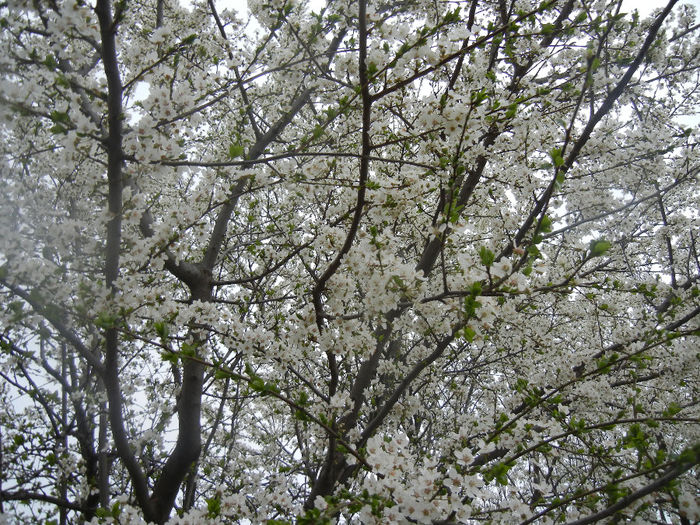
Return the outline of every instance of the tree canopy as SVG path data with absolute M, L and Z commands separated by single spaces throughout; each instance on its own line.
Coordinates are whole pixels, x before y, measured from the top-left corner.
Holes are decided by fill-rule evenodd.
M 699 518 L 700 386 L 700 211 L 698 130 L 691 125 L 700 100 L 700 42 L 694 8 L 673 0 L 644 18 L 619 0 L 329 0 L 323 5 L 302 0 L 248 0 L 248 9 L 213 0 L 1 0 L 0 5 L 0 506 L 3 520 L 43 523 L 460 523 L 692 523 Z

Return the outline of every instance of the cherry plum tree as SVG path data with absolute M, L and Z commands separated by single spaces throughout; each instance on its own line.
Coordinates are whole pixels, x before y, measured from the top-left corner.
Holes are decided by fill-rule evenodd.
M 692 523 L 699 520 L 700 394 L 698 339 L 700 332 L 700 211 L 698 132 L 692 125 L 700 100 L 700 43 L 694 9 L 673 0 L 644 18 L 620 0 L 327 0 L 251 0 L 236 7 L 221 1 L 132 0 L 0 1 L 0 122 L 2 163 L 0 221 L 0 515 L 9 522 L 65 523 L 595 523 Z

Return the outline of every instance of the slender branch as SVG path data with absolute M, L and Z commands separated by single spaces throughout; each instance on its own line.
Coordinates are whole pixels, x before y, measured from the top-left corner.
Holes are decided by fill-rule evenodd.
M 542 4 L 536 9 L 532 10 L 517 17 L 510 23 L 493 30 L 482 37 L 477 39 L 470 45 L 464 46 L 458 51 L 447 56 L 435 64 L 429 67 L 417 72 L 413 75 L 390 86 L 372 95 L 373 102 L 378 100 L 393 92 L 397 91 L 423 77 L 441 68 L 445 65 L 477 48 L 494 37 L 506 32 L 512 23 L 517 23 L 528 18 L 537 13 L 547 9 L 556 4 L 558 0 L 552 0 Z M 379 71 L 379 74 L 383 73 L 389 66 Z
M 0 284 L 4 286 L 14 294 L 20 297 L 30 305 L 34 311 L 48 321 L 66 341 L 72 345 L 89 364 L 95 368 L 98 373 L 102 374 L 104 371 L 104 366 L 97 355 L 85 345 L 78 335 L 73 332 L 63 320 L 61 315 L 56 315 L 54 308 L 59 305 L 53 305 L 51 310 L 39 300 L 39 295 L 34 293 L 29 293 L 19 287 L 9 283 L 6 279 L 0 277 Z
M 233 187 L 228 200 L 222 206 L 216 219 L 214 228 L 202 263 L 205 268 L 211 270 L 214 266 L 223 242 L 228 223 L 239 198 L 249 181 L 249 177 L 241 177 Z M 263 154 L 265 150 L 282 132 L 307 103 L 313 91 L 310 87 L 302 91 L 292 103 L 290 110 L 283 114 L 256 142 L 249 150 L 246 157 L 247 161 L 254 161 Z M 329 45 L 327 55 L 330 61 L 335 54 L 342 38 L 336 37 Z M 251 164 L 245 161 L 242 165 Z
M 549 506 L 543 510 L 535 514 L 526 520 L 520 523 L 520 525 L 527 525 L 536 521 L 541 517 L 551 512 L 552 511 L 565 506 L 572 502 L 586 497 L 593 494 L 599 494 L 606 486 L 597 486 L 587 491 L 578 492 L 571 496 L 561 500 Z M 636 472 L 630 475 L 615 479 L 615 483 L 621 483 L 651 474 L 655 473 L 662 469 L 674 464 L 674 462 L 669 462 L 664 464 L 655 466 L 640 472 Z
M 0 501 L 18 501 L 29 500 L 40 501 L 56 505 L 56 506 L 81 512 L 85 510 L 83 505 L 50 495 L 25 490 L 13 491 L 4 491 L 0 491 Z
M 360 443 L 364 444 L 379 426 L 410 385 L 424 369 L 440 357 L 465 323 L 461 323 L 459 327 L 455 328 L 450 336 L 441 341 L 431 353 L 412 367 L 412 368 L 405 376 L 391 395 L 375 413 L 371 420 L 366 426 L 361 435 Z
M 580 136 L 574 143 L 563 164 L 555 167 L 554 176 L 540 198 L 536 200 L 536 205 L 521 226 L 515 236 L 513 241 L 506 246 L 496 259 L 510 256 L 514 245 L 521 245 L 537 217 L 541 220 L 555 189 L 559 175 L 567 172 L 576 161 L 581 151 L 588 141 L 598 123 L 612 108 L 645 58 L 659 31 L 663 22 L 678 0 L 670 0 L 669 4 L 657 18 L 651 26 L 643 44 L 634 60 L 616 86 L 610 91 L 601 105 L 588 121 Z
M 462 48 L 465 52 L 465 53 L 460 54 L 445 92 L 446 95 L 453 89 L 458 79 L 461 72 L 468 45 L 468 37 L 463 41 Z M 476 9 L 478 4 L 478 0 L 472 0 L 467 24 L 467 28 L 470 32 L 473 26 L 476 14 Z
M 318 157 L 353 158 L 357 159 L 361 158 L 361 154 L 332 151 L 309 152 L 307 151 L 293 151 L 284 153 L 267 156 L 254 159 L 249 159 L 238 161 L 226 161 L 212 162 L 190 161 L 186 160 L 180 161 L 154 161 L 154 164 L 176 167 L 250 167 L 275 161 L 303 157 Z M 395 159 L 368 155 L 367 160 L 374 162 L 380 162 L 410 166 L 421 168 L 428 170 L 435 170 L 436 166 L 429 164 L 418 162 L 403 158 Z
M 245 109 L 256 139 L 259 140 L 262 134 L 258 127 L 255 117 L 252 110 L 252 106 L 248 99 L 247 94 L 237 67 L 234 67 L 233 69 L 243 101 L 245 105 Z M 217 12 L 214 0 L 208 0 L 208 4 L 210 8 L 216 24 L 224 41 L 228 40 L 224 26 Z M 228 53 L 229 60 L 233 60 L 233 55 L 229 48 Z
M 584 518 L 566 523 L 569 525 L 585 525 L 598 522 L 629 506 L 635 501 L 662 489 L 672 481 L 679 477 L 699 463 L 697 455 L 700 454 L 700 445 L 695 444 L 694 461 L 686 461 L 680 460 L 676 465 L 669 469 L 661 476 L 651 483 L 644 487 L 622 498 L 612 505 L 601 511 Z
M 597 214 L 588 218 L 573 222 L 549 233 L 543 234 L 543 239 L 548 239 L 557 236 L 559 236 L 584 224 L 596 221 L 621 212 L 639 205 L 648 200 L 658 198 L 663 194 L 669 191 L 688 179 L 678 179 L 661 190 L 659 190 L 640 198 L 633 200 L 628 203 L 608 211 Z
M 671 281 L 671 286 L 673 289 L 677 289 L 677 281 L 673 249 L 670 237 L 666 234 L 663 235 L 667 250 L 668 259 Z M 663 224 L 666 228 L 668 225 L 668 221 L 664 203 L 658 184 L 655 183 L 656 192 L 658 196 L 657 201 Z

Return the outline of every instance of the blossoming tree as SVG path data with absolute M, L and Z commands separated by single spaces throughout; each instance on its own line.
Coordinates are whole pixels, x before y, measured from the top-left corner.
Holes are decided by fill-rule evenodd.
M 217 1 L 8 0 L 0 3 L 1 134 L 0 337 L 0 510 L 9 521 L 120 523 L 482 523 L 627 522 L 690 523 L 700 518 L 697 501 L 700 448 L 698 346 L 700 332 L 698 134 L 688 125 L 700 99 L 700 42 L 693 9 L 673 0 L 644 19 L 617 0 L 330 1 L 325 5 L 289 0 L 253 0 L 240 13 Z

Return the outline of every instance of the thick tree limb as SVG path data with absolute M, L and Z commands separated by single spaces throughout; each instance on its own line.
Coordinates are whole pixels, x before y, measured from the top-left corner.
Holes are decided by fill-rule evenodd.
M 107 232 L 105 262 L 105 281 L 112 294 L 118 293 L 115 284 L 119 271 L 121 232 L 122 192 L 123 183 L 122 178 L 122 98 L 123 92 L 118 63 L 116 44 L 116 28 L 110 0 L 98 0 L 95 9 L 99 22 L 102 45 L 102 58 L 108 89 L 108 137 L 105 142 L 108 155 L 107 177 L 108 181 L 108 208 L 110 219 L 107 224 Z M 118 453 L 129 473 L 133 483 L 136 498 L 142 508 L 147 519 L 153 519 L 152 507 L 149 503 L 146 477 L 133 452 L 127 434 L 123 414 L 121 387 L 118 375 L 119 371 L 119 351 L 118 332 L 116 327 L 105 329 L 105 354 L 103 379 L 109 402 L 109 413 L 112 433 Z

